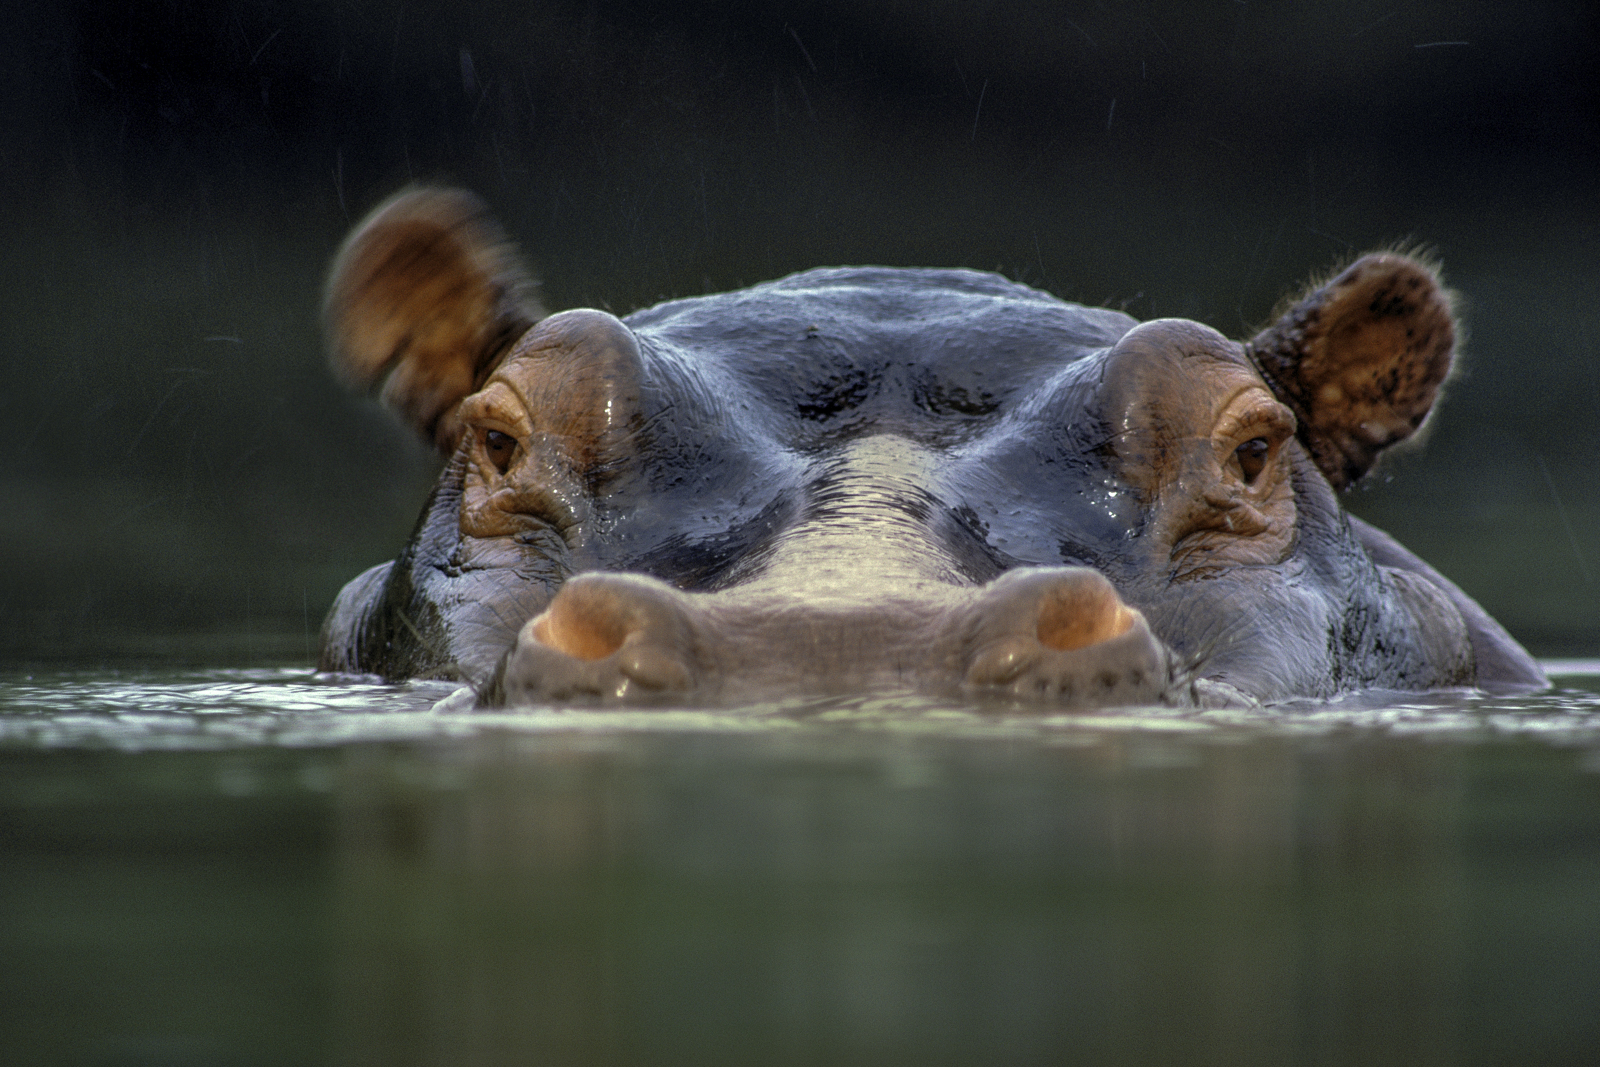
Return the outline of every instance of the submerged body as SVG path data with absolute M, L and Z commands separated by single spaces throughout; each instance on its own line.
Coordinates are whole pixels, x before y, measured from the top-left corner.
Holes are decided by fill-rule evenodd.
M 333 269 L 328 308 L 336 364 L 349 380 L 374 388 L 450 458 L 406 551 L 347 585 L 323 627 L 323 669 L 468 679 L 489 703 L 575 699 L 737 699 L 778 693 L 896 688 L 1002 695 L 1054 708 L 1146 703 L 1193 705 L 1330 697 L 1357 689 L 1543 685 L 1537 664 L 1465 594 L 1383 534 L 1344 514 L 1335 495 L 1423 422 L 1449 369 L 1455 331 L 1447 296 L 1426 266 L 1394 253 L 1363 258 L 1245 345 L 1185 319 L 1140 323 L 1118 312 L 1074 305 L 993 275 L 960 270 L 824 269 L 728 294 L 672 302 L 622 318 L 580 309 L 544 318 L 496 231 L 467 194 L 421 190 L 393 199 L 356 231 Z

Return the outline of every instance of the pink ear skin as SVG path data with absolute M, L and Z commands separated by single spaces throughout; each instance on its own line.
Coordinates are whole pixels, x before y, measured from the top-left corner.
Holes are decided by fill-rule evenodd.
M 1411 436 L 1422 425 L 1451 369 L 1457 329 L 1450 295 L 1431 268 L 1416 259 L 1397 253 L 1373 253 L 1360 258 L 1328 282 L 1311 290 L 1246 345 L 1246 351 L 1278 398 L 1295 413 L 1302 442 L 1335 489 L 1348 488 L 1372 467 L 1382 450 Z
M 324 319 L 333 370 L 350 388 L 379 394 L 400 419 L 446 454 L 453 452 L 462 431 L 455 412 L 461 399 L 478 390 L 514 343 L 546 314 L 535 296 L 537 286 L 478 197 L 460 190 L 421 188 L 404 191 L 379 206 L 348 238 L 331 267 L 324 303 Z

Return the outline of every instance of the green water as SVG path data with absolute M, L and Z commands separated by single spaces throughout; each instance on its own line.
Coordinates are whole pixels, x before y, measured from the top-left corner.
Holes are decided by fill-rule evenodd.
M 450 687 L 334 683 L 298 670 L 0 675 L 0 1063 L 48 1065 L 377 1064 L 1592 1064 L 1600 1040 L 1600 665 L 1568 664 L 1554 692 L 1517 700 L 1464 695 L 1293 709 L 1277 715 L 1150 713 L 1038 717 L 900 697 L 640 713 L 550 710 L 482 715 L 435 708 Z

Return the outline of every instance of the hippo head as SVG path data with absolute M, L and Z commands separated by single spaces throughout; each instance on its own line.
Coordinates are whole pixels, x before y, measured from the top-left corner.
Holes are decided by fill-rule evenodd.
M 1428 266 L 1398 253 L 1369 254 L 1307 293 L 1247 344 L 1185 319 L 1139 323 L 1122 313 L 1073 305 L 996 276 L 960 270 L 822 269 L 733 293 L 670 302 L 623 318 L 588 309 L 544 316 L 528 279 L 478 201 L 463 192 L 418 189 L 384 204 L 348 240 L 331 274 L 326 315 L 335 367 L 350 383 L 374 390 L 449 459 L 408 547 L 347 585 L 323 628 L 323 669 L 467 678 L 486 701 L 721 699 L 879 688 L 1000 696 L 1044 707 L 1238 703 L 1327 696 L 1367 687 L 1419 689 L 1494 681 L 1539 684 L 1537 665 L 1459 590 L 1385 536 L 1343 514 L 1335 495 L 1424 422 L 1450 369 L 1455 330 L 1449 298 Z

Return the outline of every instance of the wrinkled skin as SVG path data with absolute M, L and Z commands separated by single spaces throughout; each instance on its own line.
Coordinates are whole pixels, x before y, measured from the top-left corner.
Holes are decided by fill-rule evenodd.
M 1529 656 L 1462 592 L 1387 536 L 1344 514 L 1335 496 L 1424 421 L 1450 368 L 1455 329 L 1448 296 L 1427 266 L 1395 253 L 1369 255 L 1306 295 L 1246 344 L 1184 319 L 1140 323 L 1121 313 L 1072 305 L 996 276 L 960 270 L 825 269 L 728 294 L 672 302 L 619 319 L 591 309 L 544 316 L 504 240 L 469 194 L 421 189 L 390 200 L 353 234 L 331 272 L 327 314 L 335 366 L 351 384 L 374 390 L 450 459 L 405 551 L 348 584 L 323 627 L 322 669 L 468 679 L 484 702 L 720 700 L 875 688 L 1000 697 L 1044 708 L 1140 704 L 1199 706 L 1323 698 L 1369 688 L 1538 687 L 1545 681 Z

